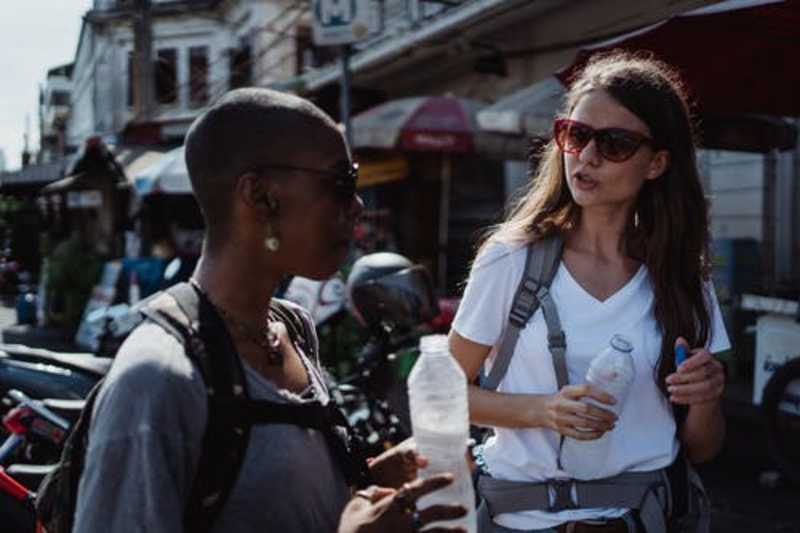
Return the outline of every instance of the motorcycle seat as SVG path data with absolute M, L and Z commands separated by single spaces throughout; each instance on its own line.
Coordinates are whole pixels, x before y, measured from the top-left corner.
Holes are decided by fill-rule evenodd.
M 15 344 L 0 344 L 0 357 L 6 357 L 36 363 L 50 364 L 76 370 L 102 377 L 108 372 L 112 362 L 109 358 L 98 357 L 91 353 L 79 352 L 57 352 Z

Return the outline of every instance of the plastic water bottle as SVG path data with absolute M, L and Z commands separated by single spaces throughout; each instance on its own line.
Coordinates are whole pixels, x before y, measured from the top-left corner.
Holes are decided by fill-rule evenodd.
M 429 460 L 429 466 L 419 472 L 424 477 L 446 472 L 452 473 L 455 477 L 454 482 L 446 487 L 424 496 L 417 501 L 417 508 L 423 509 L 436 504 L 461 504 L 468 510 L 468 514 L 460 519 L 434 523 L 431 527 L 439 526 L 464 527 L 468 533 L 475 533 L 477 529 L 475 510 L 475 496 L 465 454 L 469 432 L 467 385 L 465 374 L 449 352 L 447 337 L 443 335 L 431 335 L 420 338 L 420 356 L 410 374 L 408 380 L 409 401 L 413 435 L 419 452 Z
M 581 400 L 613 412 L 619 416 L 635 375 L 635 370 L 632 355 L 633 347 L 630 341 L 621 335 L 614 335 L 606 348 L 599 353 L 591 362 L 586 375 L 586 382 L 611 395 L 618 401 L 613 405 L 602 404 L 587 397 Z M 567 473 L 574 478 L 583 480 L 604 477 L 605 467 L 609 453 L 610 443 L 610 432 L 606 432 L 599 439 L 584 441 L 565 437 L 562 452 L 562 465 Z

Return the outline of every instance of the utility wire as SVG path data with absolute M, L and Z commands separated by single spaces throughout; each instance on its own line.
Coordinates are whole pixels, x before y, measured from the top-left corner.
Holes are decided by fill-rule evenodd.
M 269 43 L 240 65 L 242 67 L 252 67 L 260 59 L 270 52 L 274 50 L 274 46 L 283 39 L 294 36 L 291 32 L 293 26 L 309 9 L 308 3 L 301 0 L 289 5 L 271 18 L 264 24 L 252 29 L 249 33 L 253 36 L 264 30 L 276 35 Z M 228 84 L 230 73 L 222 78 L 210 79 L 205 84 L 210 88 L 221 85 L 222 89 L 218 90 L 207 98 L 206 107 L 220 96 L 229 90 Z M 296 9 L 300 10 L 293 19 L 285 25 L 283 30 L 277 31 L 270 29 L 274 24 Z M 135 122 L 157 111 L 162 104 L 155 103 L 134 116 L 129 122 Z M 193 84 L 190 75 L 188 80 L 176 85 L 172 94 L 168 95 L 169 98 L 178 98 L 181 92 Z M 217 58 L 207 64 L 205 68 L 210 71 L 212 67 L 229 58 L 227 54 L 223 53 Z

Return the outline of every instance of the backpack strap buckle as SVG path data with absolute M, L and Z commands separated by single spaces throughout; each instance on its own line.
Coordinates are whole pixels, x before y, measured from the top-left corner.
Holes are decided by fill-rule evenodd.
M 554 348 L 559 348 L 566 349 L 566 337 L 564 331 L 560 330 L 554 334 L 548 333 L 548 346 L 551 350 Z
M 517 293 L 513 301 L 511 309 L 509 313 L 509 322 L 516 327 L 520 329 L 524 328 L 532 313 L 538 306 L 537 293 L 540 283 L 531 277 L 525 279 L 520 285 Z
M 549 501 L 548 512 L 559 512 L 565 510 L 578 508 L 576 488 L 574 480 L 570 479 L 551 479 L 546 482 L 549 494 Z

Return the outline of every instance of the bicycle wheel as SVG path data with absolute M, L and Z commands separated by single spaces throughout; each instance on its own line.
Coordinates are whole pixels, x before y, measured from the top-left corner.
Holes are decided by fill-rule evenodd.
M 766 420 L 768 440 L 771 454 L 778 467 L 786 477 L 795 483 L 800 484 L 800 357 L 789 361 L 775 371 L 765 387 L 762 406 Z

